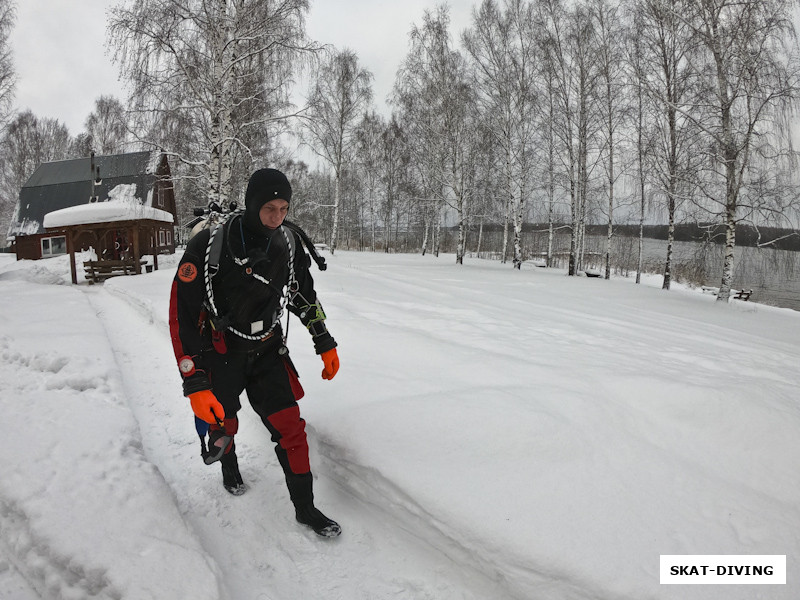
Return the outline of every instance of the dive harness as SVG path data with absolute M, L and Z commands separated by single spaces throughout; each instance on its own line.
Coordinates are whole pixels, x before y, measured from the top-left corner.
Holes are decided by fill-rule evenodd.
M 244 333 L 234 327 L 227 316 L 221 316 L 217 310 L 211 281 L 218 271 L 224 237 L 230 240 L 229 231 L 223 232 L 223 228 L 230 228 L 231 224 L 237 217 L 241 218 L 241 212 L 237 211 L 231 214 L 225 222 L 215 224 L 211 230 L 206 250 L 204 264 L 204 279 L 206 291 L 206 303 L 212 328 L 212 336 L 215 340 L 216 347 L 216 336 L 227 330 L 243 339 L 257 341 L 270 337 L 282 317 L 291 294 L 297 291 L 298 284 L 294 272 L 294 257 L 295 249 L 292 236 L 288 235 L 283 225 L 278 228 L 286 240 L 289 255 L 288 260 L 289 278 L 285 293 L 281 294 L 280 305 L 268 330 L 260 332 L 256 335 Z M 229 253 L 237 265 L 245 269 L 246 273 L 265 285 L 277 290 L 270 281 L 254 272 L 250 264 L 250 257 L 240 258 L 231 250 Z
M 284 291 L 268 280 L 254 272 L 250 257 L 239 258 L 230 246 L 230 228 L 235 220 L 242 217 L 242 211 L 238 210 L 229 214 L 225 220 L 214 219 L 206 249 L 204 264 L 204 280 L 206 291 L 205 304 L 212 329 L 212 340 L 217 350 L 224 354 L 223 332 L 228 331 L 243 339 L 254 341 L 264 340 L 272 336 L 275 329 L 282 317 L 288 303 L 298 296 L 305 302 L 305 310 L 302 317 L 314 310 L 313 316 L 307 326 L 314 336 L 319 334 L 319 324 L 326 318 L 319 303 L 311 304 L 299 294 L 299 286 L 294 272 L 295 239 L 287 230 L 297 233 L 310 255 L 321 271 L 328 269 L 325 259 L 319 255 L 313 243 L 304 230 L 292 222 L 285 220 L 279 229 L 287 243 L 289 279 Z M 249 275 L 270 288 L 281 297 L 280 305 L 269 328 L 256 334 L 247 334 L 233 327 L 228 316 L 220 315 L 215 303 L 212 280 L 218 271 L 223 248 L 223 239 L 228 239 L 228 250 L 231 257 Z

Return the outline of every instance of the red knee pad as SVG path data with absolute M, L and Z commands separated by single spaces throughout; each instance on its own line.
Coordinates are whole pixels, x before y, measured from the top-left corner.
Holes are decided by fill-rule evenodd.
M 289 465 L 293 473 L 302 474 L 310 471 L 310 466 L 307 439 L 305 431 L 305 422 L 300 416 L 299 407 L 294 406 L 270 415 L 268 420 L 281 436 L 278 442 L 281 448 L 286 451 Z

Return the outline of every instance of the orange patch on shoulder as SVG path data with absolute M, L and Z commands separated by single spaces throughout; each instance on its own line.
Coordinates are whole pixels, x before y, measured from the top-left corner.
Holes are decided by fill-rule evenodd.
M 194 264 L 188 262 L 181 265 L 178 270 L 178 276 L 179 280 L 186 283 L 190 283 L 196 279 L 198 271 Z

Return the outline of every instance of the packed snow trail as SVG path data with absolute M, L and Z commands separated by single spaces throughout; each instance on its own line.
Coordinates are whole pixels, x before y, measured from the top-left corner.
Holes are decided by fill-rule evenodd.
M 163 478 L 143 454 L 138 427 L 129 410 L 105 331 L 96 319 L 90 318 L 91 309 L 79 288 L 13 281 L 0 281 L 4 303 L 4 322 L 0 340 L 0 405 L 4 417 L 3 450 L 0 456 L 0 590 L 10 600 L 34 598 L 117 600 L 124 598 L 157 598 L 186 572 L 197 572 L 197 576 L 183 582 L 180 587 L 195 600 L 213 600 L 218 597 L 213 565 L 179 515 Z M 170 563 L 163 561 L 164 551 L 169 550 Z
M 296 523 L 269 434 L 244 399 L 237 445 L 241 471 L 249 489 L 242 497 L 233 497 L 223 489 L 218 465 L 203 465 L 188 401 L 182 397 L 164 314 L 154 314 L 148 301 L 131 294 L 109 293 L 115 286 L 104 288 L 88 288 L 86 292 L 105 327 L 122 375 L 126 396 L 142 432 L 145 456 L 160 470 L 171 487 L 181 514 L 197 533 L 206 552 L 221 566 L 219 586 L 230 600 L 286 600 L 297 597 L 377 600 L 396 597 L 434 600 L 500 598 L 526 598 L 504 589 L 503 575 L 488 564 L 489 576 L 476 566 L 482 560 L 457 540 L 443 535 L 434 527 L 435 516 L 425 514 L 413 500 L 384 482 L 378 472 L 338 458 L 336 449 L 316 439 L 313 421 L 308 424 L 318 507 L 343 524 L 343 537 L 326 542 Z M 577 600 L 589 596 L 569 593 L 560 597 Z M 319 370 L 315 365 L 309 376 Z
M 0 330 L 0 411 L 8 418 L 0 464 L 0 597 L 21 600 L 193 597 L 226 600 L 282 600 L 292 598 L 578 600 L 778 600 L 798 598 L 800 514 L 800 405 L 796 396 L 800 370 L 800 313 L 748 303 L 719 304 L 697 292 L 568 277 L 556 270 L 512 269 L 476 259 L 460 267 L 447 258 L 339 252 L 315 278 L 343 366 L 332 383 L 320 380 L 321 365 L 304 330 L 293 320 L 289 344 L 307 394 L 300 404 L 308 424 L 319 506 L 343 524 L 344 535 L 331 544 L 296 524 L 268 434 L 248 406 L 243 407 L 239 449 L 250 492 L 236 499 L 223 491 L 217 466 L 204 466 L 168 338 L 167 304 L 176 257 L 161 257 L 158 273 L 111 279 L 101 286 L 69 286 L 66 258 L 0 264 L 0 289 L 10 322 Z M 785 586 L 659 586 L 659 554 L 786 554 L 789 577 Z
M 510 273 L 483 261 L 462 268 L 423 257 L 340 253 L 328 272 L 317 276 L 317 287 L 339 347 L 343 367 L 334 382 L 318 381 L 320 366 L 302 329 L 294 325 L 289 342 L 308 394 L 301 404 L 311 430 L 321 507 L 339 520 L 357 545 L 312 559 L 319 581 L 274 577 L 276 594 L 304 588 L 390 598 L 371 579 L 361 576 L 397 563 L 395 548 L 373 563 L 378 547 L 359 540 L 353 521 L 380 544 L 401 528 L 447 557 L 447 567 L 413 569 L 394 579 L 415 598 L 667 598 L 669 590 L 658 586 L 658 553 L 714 553 L 721 547 L 741 553 L 784 553 L 798 543 L 783 520 L 798 521 L 797 487 L 785 485 L 798 453 L 796 438 L 797 314 L 742 305 L 719 307 L 705 298 L 612 282 L 602 285 L 549 272 Z M 240 437 L 254 454 L 243 459 L 245 479 L 269 478 L 267 489 L 254 490 L 282 515 L 276 521 L 290 537 L 296 530 L 265 431 L 247 408 L 243 425 L 254 438 Z M 106 285 L 106 290 L 140 306 L 167 331 L 164 286 L 155 294 L 142 288 L 145 279 L 124 278 Z M 684 590 L 684 598 L 752 598 L 747 590 L 698 589 Z M 286 555 L 279 573 L 298 571 L 294 557 L 304 554 L 278 536 Z M 788 590 L 771 588 L 765 598 L 789 598 Z M 348 508 L 364 501 L 378 512 L 359 509 L 348 515 Z M 348 557 L 328 571 L 327 560 Z M 254 463 L 274 467 L 252 473 Z

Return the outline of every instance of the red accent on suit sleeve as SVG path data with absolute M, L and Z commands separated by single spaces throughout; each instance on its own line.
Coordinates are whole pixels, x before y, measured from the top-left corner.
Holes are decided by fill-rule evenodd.
M 177 362 L 182 357 L 187 355 L 183 348 L 182 342 L 180 336 L 180 327 L 178 319 L 177 296 L 177 288 L 178 282 L 174 279 L 171 290 L 169 309 L 169 320 L 170 334 L 174 352 Z

